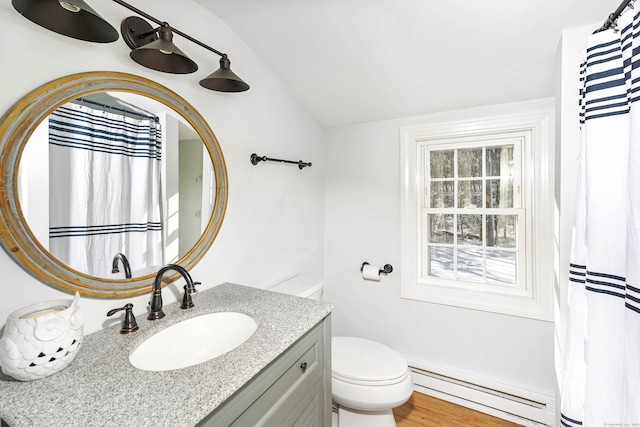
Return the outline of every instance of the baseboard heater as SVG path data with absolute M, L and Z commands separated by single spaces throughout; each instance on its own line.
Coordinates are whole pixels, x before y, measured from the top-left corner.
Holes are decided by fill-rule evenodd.
M 456 378 L 451 374 L 438 373 L 410 365 L 416 391 L 503 419 L 522 425 L 534 427 L 549 426 L 555 426 L 556 413 L 555 404 L 553 397 L 523 392 L 519 390 L 502 391 L 498 388 L 508 388 L 506 387 L 481 385 L 469 378 L 462 379 Z

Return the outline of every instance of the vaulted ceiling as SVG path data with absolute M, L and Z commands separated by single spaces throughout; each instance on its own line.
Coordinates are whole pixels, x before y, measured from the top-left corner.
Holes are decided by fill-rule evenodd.
M 554 96 L 555 55 L 562 30 L 596 23 L 594 30 L 620 5 L 617 0 L 479 0 L 471 1 L 449 0 L 251 0 L 195 0 L 227 23 L 279 76 L 297 98 L 323 125 L 328 127 L 486 105 L 512 102 Z

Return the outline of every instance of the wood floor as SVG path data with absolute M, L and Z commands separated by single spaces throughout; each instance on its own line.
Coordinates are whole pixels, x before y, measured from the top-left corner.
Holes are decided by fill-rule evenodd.
M 409 401 L 403 405 L 393 410 L 396 422 L 398 427 L 478 427 L 482 426 L 491 427 L 515 427 L 520 425 L 485 414 L 416 392 L 415 391 Z

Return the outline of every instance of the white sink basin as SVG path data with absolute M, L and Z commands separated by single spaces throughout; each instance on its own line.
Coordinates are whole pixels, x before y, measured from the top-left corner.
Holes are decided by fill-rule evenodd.
M 192 318 L 173 325 L 153 335 L 141 343 L 131 352 L 129 359 L 132 365 L 139 369 L 149 371 L 165 371 L 183 368 L 201 363 L 212 359 L 230 351 L 242 344 L 253 335 L 257 328 L 257 323 L 253 318 L 245 314 L 236 312 L 218 312 Z

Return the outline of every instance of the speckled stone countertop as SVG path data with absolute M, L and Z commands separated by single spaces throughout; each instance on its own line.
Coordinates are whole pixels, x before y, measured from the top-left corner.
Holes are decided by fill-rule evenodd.
M 12 427 L 31 426 L 79 426 L 171 426 L 182 427 L 195 425 L 245 384 L 314 326 L 328 315 L 332 308 L 330 304 L 243 286 L 226 283 L 194 295 L 195 308 L 180 311 L 178 302 L 165 306 L 166 318 L 151 322 L 141 315 L 136 318 L 141 329 L 132 335 L 119 335 L 119 326 L 112 327 L 87 335 L 75 360 L 61 372 L 37 381 L 20 382 L 0 373 L 0 418 Z M 159 372 L 142 371 L 133 367 L 128 360 L 129 353 L 138 344 L 158 331 L 186 319 L 213 312 L 234 311 L 251 315 L 258 323 L 258 328 L 252 337 L 234 350 L 207 362 L 178 370 Z

